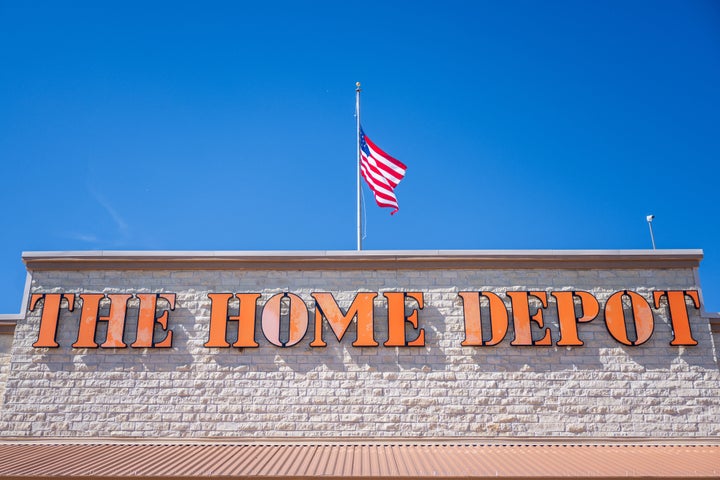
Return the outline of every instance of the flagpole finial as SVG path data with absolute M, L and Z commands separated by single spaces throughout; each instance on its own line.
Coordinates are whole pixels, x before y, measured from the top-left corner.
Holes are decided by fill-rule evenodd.
M 356 91 L 360 91 L 361 84 L 360 82 L 356 82 Z

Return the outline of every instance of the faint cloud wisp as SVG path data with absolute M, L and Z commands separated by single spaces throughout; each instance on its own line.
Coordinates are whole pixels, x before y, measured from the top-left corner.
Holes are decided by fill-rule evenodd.
M 103 236 L 95 233 L 79 232 L 62 232 L 60 236 L 80 242 L 90 244 L 95 247 L 111 246 L 112 247 L 119 247 L 127 244 L 131 237 L 131 230 L 129 225 L 108 200 L 100 193 L 90 186 L 86 187 L 90 195 L 97 204 L 101 206 L 111 220 L 116 230 L 116 234 L 111 235 L 112 240 L 103 239 Z

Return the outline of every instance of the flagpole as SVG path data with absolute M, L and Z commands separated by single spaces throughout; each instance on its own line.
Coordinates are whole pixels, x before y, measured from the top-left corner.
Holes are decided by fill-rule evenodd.
M 357 205 L 357 251 L 362 251 L 361 212 L 361 174 L 360 167 L 361 163 L 360 134 L 361 127 L 360 120 L 360 98 L 361 86 L 360 82 L 356 82 L 356 133 L 357 155 L 357 199 L 356 197 Z

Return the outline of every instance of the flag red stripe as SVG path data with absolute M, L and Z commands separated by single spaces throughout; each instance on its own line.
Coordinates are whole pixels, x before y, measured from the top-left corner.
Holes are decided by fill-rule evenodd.
M 378 162 L 376 158 L 371 156 L 367 161 L 369 165 L 373 166 L 374 170 L 385 179 L 394 187 L 398 185 L 403 176 L 398 176 L 395 171 L 388 170 L 387 166 L 380 162 Z
M 389 189 L 393 189 L 397 184 L 392 181 L 394 180 L 385 176 L 383 171 L 371 163 L 371 159 L 363 156 L 364 164 L 372 176 L 372 177 L 378 184 L 386 186 Z
M 395 165 L 402 170 L 404 171 L 408 168 L 403 163 L 386 153 L 370 140 L 370 138 L 365 135 L 366 144 L 376 152 L 384 157 L 391 163 Z
M 388 188 L 387 185 L 383 185 L 377 181 L 372 175 L 372 173 L 366 168 L 361 168 L 361 172 L 376 196 L 380 196 L 389 199 L 397 200 L 392 189 Z
M 368 172 L 366 168 L 361 168 L 361 174 L 373 192 L 377 203 L 381 206 L 388 205 L 396 207 L 398 206 L 396 197 L 392 191 L 386 189 L 379 185 L 370 177 Z

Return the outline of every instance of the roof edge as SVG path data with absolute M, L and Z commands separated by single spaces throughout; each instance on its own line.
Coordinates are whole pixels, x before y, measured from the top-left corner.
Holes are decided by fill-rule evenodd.
M 604 446 L 643 446 L 720 446 L 720 438 L 716 437 L 534 437 L 442 437 L 433 438 L 422 437 L 382 437 L 214 437 L 192 438 L 159 437 L 155 438 L 117 437 L 0 437 L 0 444 L 115 444 L 188 445 L 351 445 L 494 445 L 502 446 L 515 445 L 533 446 L 537 445 L 558 446 L 587 446 L 591 445 Z
M 132 269 L 148 270 L 165 269 L 325 269 L 335 270 L 360 269 L 522 268 L 693 268 L 698 266 L 703 256 L 702 249 L 670 249 L 666 250 L 376 250 L 354 251 L 105 251 L 53 251 L 23 252 L 22 259 L 28 270 L 86 270 L 109 269 L 119 270 Z

